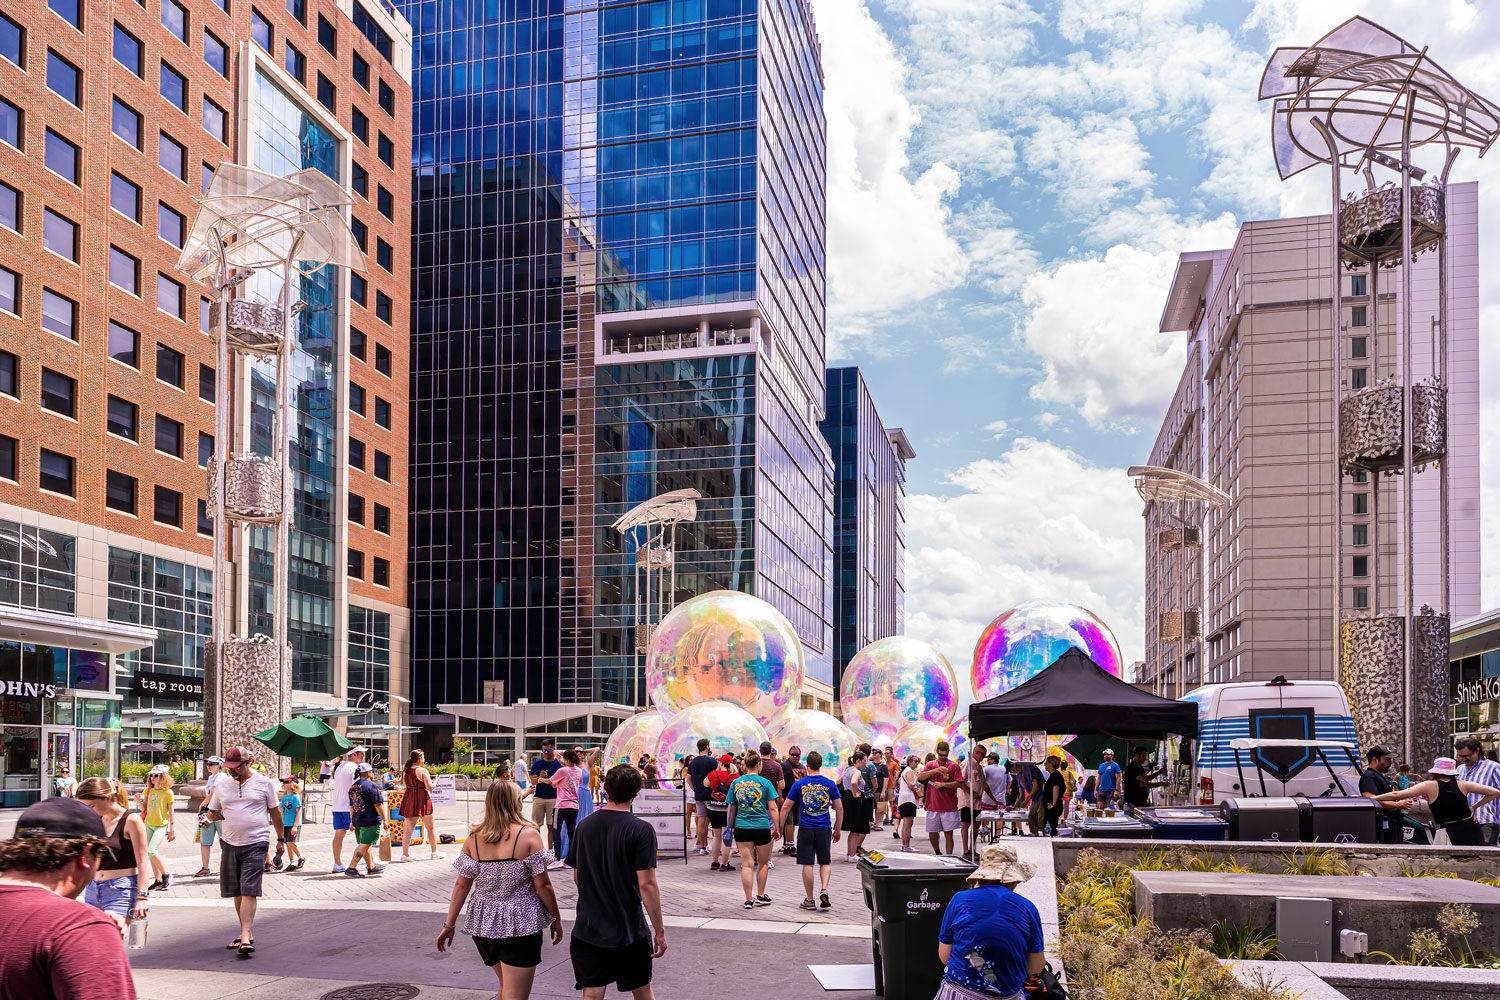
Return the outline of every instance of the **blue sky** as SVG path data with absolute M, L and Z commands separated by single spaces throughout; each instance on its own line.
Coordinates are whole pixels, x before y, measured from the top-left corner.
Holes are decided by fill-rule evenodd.
M 935 643 L 964 675 L 974 640 L 986 621 L 1020 599 L 1047 595 L 1086 604 L 1113 625 L 1129 661 L 1141 656 L 1142 550 L 1140 506 L 1123 469 L 1145 459 L 1182 366 L 1182 340 L 1155 332 L 1177 251 L 1228 246 L 1242 220 L 1326 211 L 1326 173 L 1314 171 L 1282 184 L 1271 160 L 1268 110 L 1254 99 L 1259 76 L 1274 45 L 1310 43 L 1357 12 L 1422 45 L 1465 84 L 1500 99 L 1500 4 L 1262 0 L 1252 3 L 1131 0 L 813 0 L 823 46 L 829 133 L 830 361 L 862 366 L 887 426 L 904 426 L 919 453 L 909 470 L 908 633 Z M 1500 407 L 1495 406 L 1500 282 L 1481 289 L 1486 454 L 1500 452 Z M 1500 579 L 1490 568 L 1500 557 L 1500 484 L 1494 462 L 1485 468 L 1486 607 L 1500 606 Z M 1455 178 L 1481 180 L 1481 213 L 1495 219 L 1500 200 L 1500 161 L 1467 153 Z M 1500 236 L 1482 241 L 1482 260 L 1500 251 Z

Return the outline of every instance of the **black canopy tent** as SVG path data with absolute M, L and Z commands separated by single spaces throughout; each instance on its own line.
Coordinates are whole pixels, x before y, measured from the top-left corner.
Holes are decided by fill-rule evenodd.
M 1195 736 L 1198 731 L 1198 705 L 1175 701 L 1144 692 L 1104 671 L 1077 647 L 1071 648 L 1040 673 L 1008 692 L 972 705 L 969 714 L 970 740 L 992 739 L 1014 732 L 1037 732 L 1105 735 L 1123 740 L 1163 740 L 1170 735 Z

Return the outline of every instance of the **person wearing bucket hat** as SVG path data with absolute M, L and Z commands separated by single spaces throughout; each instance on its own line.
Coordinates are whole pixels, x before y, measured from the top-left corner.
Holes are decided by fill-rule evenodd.
M 1036 866 L 1020 860 L 1012 846 L 989 843 L 979 853 L 979 865 L 967 878 L 971 887 L 956 894 L 946 908 L 938 938 L 938 956 L 945 966 L 944 980 L 933 1000 L 1020 1000 L 1027 980 L 1045 969 L 1044 943 L 1040 913 L 1034 904 L 1014 889 L 1036 875 Z
M 1445 834 L 1450 844 L 1457 846 L 1484 846 L 1483 833 L 1474 818 L 1473 809 L 1487 804 L 1500 796 L 1500 790 L 1460 779 L 1458 764 L 1452 757 L 1438 757 L 1428 771 L 1429 779 L 1412 785 L 1404 790 L 1389 792 L 1375 797 L 1379 802 L 1398 802 L 1418 796 L 1426 796 L 1440 834 Z
M 138 795 L 138 804 L 143 816 L 147 832 L 147 853 L 155 879 L 148 887 L 148 891 L 169 890 L 171 877 L 158 853 L 166 843 L 175 840 L 175 824 L 173 812 L 175 797 L 172 790 L 174 781 L 166 764 L 157 764 L 148 771 L 146 788 Z

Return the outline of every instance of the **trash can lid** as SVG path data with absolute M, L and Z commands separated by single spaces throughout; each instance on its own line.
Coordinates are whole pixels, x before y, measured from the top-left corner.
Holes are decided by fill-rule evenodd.
M 966 874 L 977 866 L 973 863 L 957 856 L 902 853 L 886 855 L 878 851 L 869 851 L 861 857 L 861 863 L 876 869 L 897 870 L 904 872 L 945 872 L 960 871 Z

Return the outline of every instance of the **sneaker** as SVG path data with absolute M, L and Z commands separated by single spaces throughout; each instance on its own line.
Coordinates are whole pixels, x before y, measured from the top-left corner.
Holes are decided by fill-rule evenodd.
M 566 867 L 565 863 L 560 860 L 555 860 L 547 865 L 548 870 L 559 870 Z
M 772 902 L 771 896 L 764 894 L 760 894 L 755 897 L 755 906 L 770 906 Z
M 387 868 L 387 864 L 377 864 L 368 868 L 368 875 L 377 875 L 382 873 Z
M 774 869 L 775 865 L 774 860 L 768 860 L 767 865 L 769 869 Z
M 805 910 L 817 910 L 817 904 L 812 898 L 806 898 L 798 905 Z
M 827 892 L 820 893 L 820 905 L 823 910 L 831 909 L 831 903 L 830 898 Z
M 306 862 L 306 857 L 300 858 L 288 868 L 288 872 L 298 872 L 305 866 Z
M 347 870 L 345 866 L 336 864 L 331 870 L 331 873 L 336 874 L 343 873 Z
M 899 839 L 900 835 L 899 830 L 893 830 L 893 839 Z
M 365 874 L 359 871 L 356 864 L 343 869 L 343 872 L 346 876 L 364 878 Z
M 846 855 L 845 861 L 848 863 L 856 863 L 858 859 L 855 855 Z
M 395 859 L 395 863 L 411 863 L 414 859 L 410 855 L 404 854 Z
M 440 860 L 446 857 L 445 853 L 441 851 L 436 851 L 431 853 L 430 860 Z
M 192 877 L 205 877 L 211 875 L 210 869 L 203 867 L 198 870 Z
M 908 846 L 903 846 L 900 850 L 904 853 L 920 853 L 920 851 L 916 848 Z
M 161 891 L 165 891 L 169 890 L 172 876 L 167 874 L 162 877 L 159 889 Z
M 157 877 L 148 887 L 148 891 L 159 891 L 162 887 L 162 880 Z
M 748 910 L 752 910 L 756 904 L 750 900 L 745 900 L 743 904 L 744 909 Z
M 871 832 L 880 832 L 883 830 L 883 826 L 877 824 L 871 827 Z

